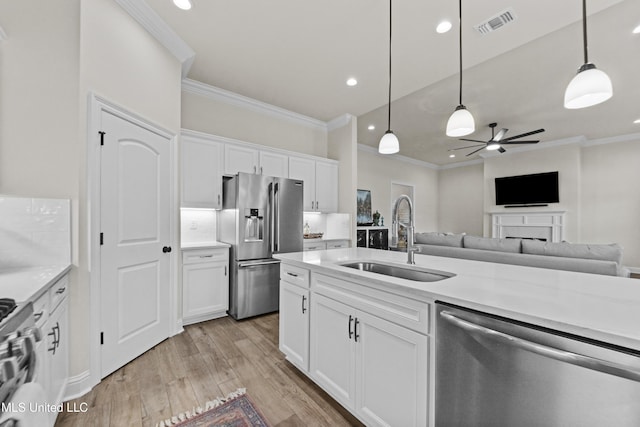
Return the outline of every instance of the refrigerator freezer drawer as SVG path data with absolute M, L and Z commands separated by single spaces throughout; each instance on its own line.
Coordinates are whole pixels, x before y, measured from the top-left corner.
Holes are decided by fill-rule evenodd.
M 279 296 L 279 271 L 280 261 L 273 259 L 234 262 L 231 274 L 229 315 L 236 319 L 241 319 L 271 312 L 278 310 Z

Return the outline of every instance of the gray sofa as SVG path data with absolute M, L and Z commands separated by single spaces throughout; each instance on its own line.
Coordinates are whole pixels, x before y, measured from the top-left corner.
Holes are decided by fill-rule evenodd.
M 574 244 L 565 242 L 555 243 L 524 239 L 507 239 L 487 238 L 463 234 L 439 233 L 415 233 L 415 245 L 419 246 L 422 254 L 507 264 L 607 275 L 629 277 L 630 271 L 622 266 L 622 248 L 617 244 Z

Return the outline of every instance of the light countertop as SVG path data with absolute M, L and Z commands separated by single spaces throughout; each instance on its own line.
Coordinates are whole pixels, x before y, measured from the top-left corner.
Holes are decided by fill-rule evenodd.
M 59 279 L 70 270 L 71 265 L 55 265 L 51 266 L 31 267 L 4 269 L 0 270 L 0 297 L 10 298 L 14 299 L 17 303 L 21 303 L 38 298 L 49 286 Z
M 618 277 L 458 259 L 415 254 L 416 266 L 454 273 L 455 277 L 436 282 L 417 282 L 344 267 L 339 264 L 354 260 L 371 260 L 406 264 L 407 253 L 361 248 L 348 248 L 273 255 L 285 263 L 289 263 L 347 280 L 353 279 L 364 285 L 426 301 L 439 300 L 498 315 L 610 343 L 640 351 L 640 280 Z
M 209 241 L 207 242 L 181 242 L 181 250 L 199 249 L 214 248 L 227 248 L 231 246 L 226 243 L 215 241 Z

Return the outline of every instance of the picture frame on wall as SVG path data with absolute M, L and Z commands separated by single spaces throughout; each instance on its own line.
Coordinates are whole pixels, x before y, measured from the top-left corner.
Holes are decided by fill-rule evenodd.
M 357 226 L 369 226 L 373 224 L 372 212 L 371 203 L 371 191 L 358 189 L 357 192 Z

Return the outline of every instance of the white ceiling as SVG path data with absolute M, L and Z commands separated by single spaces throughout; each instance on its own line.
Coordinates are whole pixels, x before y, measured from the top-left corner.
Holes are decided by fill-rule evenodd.
M 358 142 L 375 147 L 386 129 L 388 85 L 388 22 L 389 2 L 380 0 L 326 0 L 314 2 L 295 0 L 277 0 L 269 2 L 258 0 L 194 0 L 191 11 L 178 10 L 170 0 L 146 0 L 149 4 L 196 53 L 188 78 L 327 122 L 346 113 L 358 116 Z M 588 0 L 589 59 L 610 75 L 614 86 L 614 97 L 606 103 L 583 110 L 565 110 L 562 106 L 564 89 L 582 63 L 581 0 L 487 0 L 463 2 L 463 51 L 464 73 L 463 102 L 476 118 L 476 132 L 470 138 L 485 140 L 490 138 L 490 129 L 484 126 L 491 122 L 510 129 L 506 137 L 543 127 L 548 131 L 538 135 L 543 143 L 581 135 L 591 139 L 640 132 L 640 126 L 632 123 L 640 117 L 640 84 L 637 71 L 640 67 L 640 35 L 631 32 L 640 23 L 640 0 Z M 458 151 L 456 159 L 450 159 L 447 149 L 470 144 L 444 136 L 446 121 L 458 102 L 458 1 L 397 0 L 393 4 L 393 49 L 392 128 L 400 140 L 402 155 L 441 165 L 478 157 L 465 157 L 466 150 Z M 472 27 L 511 7 L 517 16 L 515 21 L 492 33 L 480 35 Z M 445 17 L 455 24 L 447 34 L 437 34 L 434 27 Z M 360 83 L 354 88 L 345 84 L 348 77 L 356 77 Z M 366 129 L 369 123 L 377 126 L 373 132 Z

